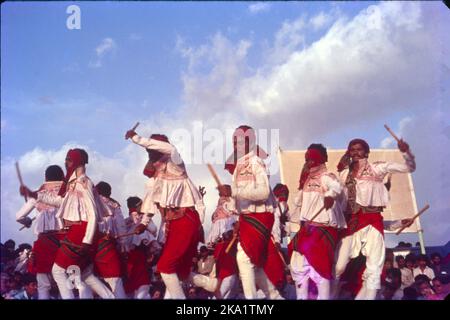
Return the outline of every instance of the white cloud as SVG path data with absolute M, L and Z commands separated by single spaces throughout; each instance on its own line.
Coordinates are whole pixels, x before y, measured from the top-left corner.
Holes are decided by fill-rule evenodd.
M 439 80 L 436 76 L 436 67 L 439 62 L 435 53 L 439 48 L 437 36 L 430 36 L 428 28 L 423 22 L 419 3 L 382 3 L 362 12 L 350 21 L 338 19 L 323 37 L 301 50 L 294 50 L 280 63 L 262 67 L 253 75 L 241 80 L 239 84 L 238 100 L 242 109 L 267 127 L 279 127 L 283 123 L 283 128 L 295 130 L 305 143 L 317 135 L 348 126 L 348 114 L 354 122 L 383 117 L 391 113 L 394 105 L 399 110 L 405 110 L 416 107 L 433 94 Z M 291 41 L 297 43 L 297 37 Z
M 104 38 L 101 42 L 95 49 L 96 58 L 92 61 L 89 63 L 89 67 L 94 68 L 98 68 L 102 66 L 104 57 L 110 54 L 116 50 L 117 49 L 117 45 L 115 41 L 111 38 L 107 37 L 108 38 Z
M 313 29 L 318 30 L 323 28 L 329 25 L 331 22 L 333 18 L 334 17 L 330 14 L 324 13 L 325 12 L 321 12 L 315 16 L 310 18 L 309 22 Z
M 305 45 L 305 38 L 304 31 L 306 24 L 304 16 L 292 21 L 284 21 L 280 29 L 276 32 L 273 47 L 269 51 L 267 60 L 268 64 L 272 66 L 280 64 L 284 62 L 288 59 L 290 55 L 299 50 L 300 45 Z
M 254 3 L 248 6 L 248 10 L 249 10 L 251 14 L 256 14 L 269 11 L 271 6 L 270 3 L 264 2 L 256 2 L 258 3 Z
M 188 69 L 183 73 L 182 78 L 184 89 L 183 96 L 192 118 L 199 117 L 204 117 L 205 109 L 214 118 L 215 112 L 219 112 L 222 117 L 224 109 L 227 115 L 224 119 L 229 119 L 229 116 L 234 117 L 232 110 L 239 109 L 236 99 L 236 95 L 240 79 L 246 71 L 245 61 L 249 49 L 253 44 L 249 41 L 244 39 L 234 44 L 227 38 L 220 33 L 216 33 L 210 40 L 210 43 L 198 47 L 186 46 L 183 40 L 179 39 L 177 43 L 177 47 L 179 51 L 188 61 Z M 223 123 L 222 119 L 216 123 Z

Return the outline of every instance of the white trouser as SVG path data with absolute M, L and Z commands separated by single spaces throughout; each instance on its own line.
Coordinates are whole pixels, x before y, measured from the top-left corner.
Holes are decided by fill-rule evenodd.
M 370 225 L 369 225 L 355 233 L 342 239 L 338 246 L 336 253 L 335 275 L 335 279 L 339 280 L 345 270 L 347 265 L 351 258 L 356 258 L 360 252 L 366 257 L 366 268 L 362 276 L 363 282 L 363 286 L 362 291 L 368 289 L 367 295 L 363 292 L 358 293 L 358 297 L 361 299 L 371 299 L 374 297 L 373 290 L 380 289 L 381 283 L 381 275 L 385 258 L 385 248 L 384 237 L 377 229 Z
M 220 292 L 222 299 L 232 299 L 236 294 L 236 286 L 238 277 L 235 273 L 223 279 L 220 286 Z M 218 283 L 218 279 L 213 277 L 204 275 L 191 273 L 191 279 L 195 286 L 200 287 L 210 292 L 214 292 L 216 288 Z
M 74 299 L 74 295 L 73 290 L 69 283 L 69 278 L 66 273 L 66 270 L 55 263 L 54 262 L 52 269 L 52 274 L 55 281 L 56 282 L 62 299 Z
M 141 285 L 136 291 L 135 289 L 135 293 L 134 298 L 137 299 L 151 299 L 149 291 L 150 289 L 150 285 Z
M 220 287 L 220 291 L 222 299 L 234 299 L 237 295 L 237 289 L 238 277 L 235 273 L 223 279 Z
M 186 299 L 183 289 L 181 285 L 178 277 L 176 273 L 169 274 L 163 273 L 161 273 L 161 277 L 166 287 L 166 293 L 164 299 Z
M 85 288 L 85 284 L 94 290 L 102 299 L 114 299 L 113 293 L 109 290 L 105 284 L 101 282 L 98 278 L 93 275 L 93 265 L 91 264 L 83 271 L 80 277 L 76 282 L 75 287 L 79 289 L 80 297 L 82 299 L 88 298 L 92 298 L 92 293 L 89 289 Z M 52 268 L 52 274 L 58 286 L 62 299 L 74 299 L 73 287 L 71 287 L 71 281 L 68 276 L 65 269 L 59 266 L 55 263 Z
M 283 298 L 275 287 L 268 278 L 263 269 L 255 266 L 247 255 L 244 251 L 239 242 L 237 248 L 237 262 L 242 283 L 244 294 L 246 299 L 258 299 L 257 294 L 257 290 L 256 286 L 264 292 L 266 298 L 273 300 L 278 299 L 282 300 Z
M 314 281 L 317 286 L 318 290 L 318 300 L 329 300 L 330 285 L 330 281 L 327 279 L 322 277 L 309 263 L 306 257 L 297 251 L 293 251 L 290 263 L 291 274 L 296 286 L 297 300 L 304 300 L 308 299 L 308 281 L 310 278 Z
M 94 299 L 94 295 L 92 290 L 85 282 L 81 282 L 79 286 L 78 285 L 79 299 Z
M 200 274 L 194 273 L 190 273 L 190 278 L 194 285 L 198 287 L 202 288 L 209 292 L 215 292 L 218 282 L 217 278 Z
M 46 300 L 50 299 L 51 282 L 50 281 L 50 274 L 46 273 L 37 273 L 36 276 L 37 281 L 38 297 L 39 300 Z
M 104 279 L 109 285 L 116 299 L 125 299 L 128 297 L 127 296 L 124 289 L 123 284 L 122 278 L 116 277 L 112 278 L 104 278 Z

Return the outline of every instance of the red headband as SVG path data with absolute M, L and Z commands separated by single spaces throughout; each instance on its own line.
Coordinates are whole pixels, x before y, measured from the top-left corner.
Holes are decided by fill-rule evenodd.
M 70 149 L 65 157 L 73 162 L 72 163 L 71 166 L 66 168 L 67 172 L 63 183 L 58 193 L 58 195 L 64 197 L 66 192 L 67 184 L 74 171 L 79 167 L 88 163 L 87 154 L 80 149 Z
M 313 165 L 313 167 L 324 163 L 326 162 L 326 158 L 325 157 L 320 151 L 316 149 L 311 148 L 307 150 L 307 151 L 305 154 L 305 159 L 306 161 L 311 160 Z

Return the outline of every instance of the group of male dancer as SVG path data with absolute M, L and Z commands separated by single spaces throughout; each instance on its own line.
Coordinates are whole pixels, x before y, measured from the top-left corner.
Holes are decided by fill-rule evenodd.
M 384 228 L 392 230 L 413 224 L 412 218 L 388 224 L 383 222 L 382 211 L 389 203 L 389 194 L 383 180 L 387 174 L 414 172 L 415 161 L 407 143 L 400 139 L 398 146 L 405 159 L 405 163 L 369 162 L 370 146 L 362 139 L 353 139 L 339 162 L 337 176 L 327 169 L 327 150 L 321 143 L 308 146 L 292 210 L 287 205 L 289 193 L 287 186 L 278 183 L 272 191 L 264 160 L 269 155 L 256 144 L 254 128 L 244 125 L 237 128 L 233 135 L 233 154 L 226 160 L 225 168 L 232 176 L 231 185 L 218 185 L 219 202 L 212 216 L 211 230 L 205 239 L 202 225 L 205 215 L 204 188 L 197 188 L 188 176 L 185 165 L 177 150 L 165 135 L 153 134 L 148 138 L 140 136 L 133 130 L 126 131 L 125 138 L 146 149 L 149 159 L 143 172 L 148 178 L 144 198 L 130 197 L 127 201 L 130 216 L 124 217 L 119 203 L 111 197 L 111 186 L 104 181 L 94 185 L 86 174 L 88 155 L 84 149 L 72 149 L 68 151 L 65 162 L 66 174 L 55 164 L 45 170 L 45 182 L 36 192 L 22 185 L 19 193 L 29 199 L 17 214 L 17 221 L 30 228 L 31 220 L 28 215 L 35 207 L 38 212 L 35 224 L 37 239 L 34 243 L 28 269 L 37 275 L 39 299 L 48 299 L 52 277 L 56 283 L 62 299 L 75 299 L 74 289 L 78 289 L 78 298 L 92 298 L 94 292 L 103 299 L 149 298 L 150 281 L 147 258 L 148 251 L 160 252 L 156 267 L 166 287 L 165 299 L 186 299 L 183 282 L 191 283 L 210 292 L 218 299 L 236 298 L 237 288 L 240 280 L 245 299 L 284 299 L 280 293 L 285 284 L 286 272 L 290 272 L 295 283 L 297 299 L 308 299 L 308 283 L 313 280 L 318 289 L 318 299 L 339 298 L 339 281 L 350 260 L 362 254 L 366 257 L 366 265 L 362 277 L 362 286 L 355 299 L 374 299 L 380 286 L 380 278 L 385 257 Z M 200 242 L 207 244 L 213 252 L 215 264 L 211 274 L 206 275 L 193 272 L 192 263 Z M 285 233 L 294 235 L 288 244 L 288 259 L 282 254 L 280 244 Z M 159 231 L 152 220 L 155 214 L 161 214 L 161 225 Z

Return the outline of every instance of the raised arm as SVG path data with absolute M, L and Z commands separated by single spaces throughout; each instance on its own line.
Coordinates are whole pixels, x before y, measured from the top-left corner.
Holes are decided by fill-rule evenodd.
M 399 150 L 400 150 L 405 161 L 404 163 L 384 162 L 379 163 L 375 165 L 375 169 L 378 173 L 382 174 L 393 173 L 411 173 L 415 171 L 416 167 L 415 158 L 410 149 L 408 144 L 404 140 L 399 140 L 398 145 Z
M 136 134 L 131 138 L 134 143 L 139 145 L 147 149 L 155 150 L 161 152 L 161 153 L 170 155 L 176 151 L 174 147 L 169 143 L 162 141 L 161 141 L 154 139 L 142 137 L 137 134 Z

